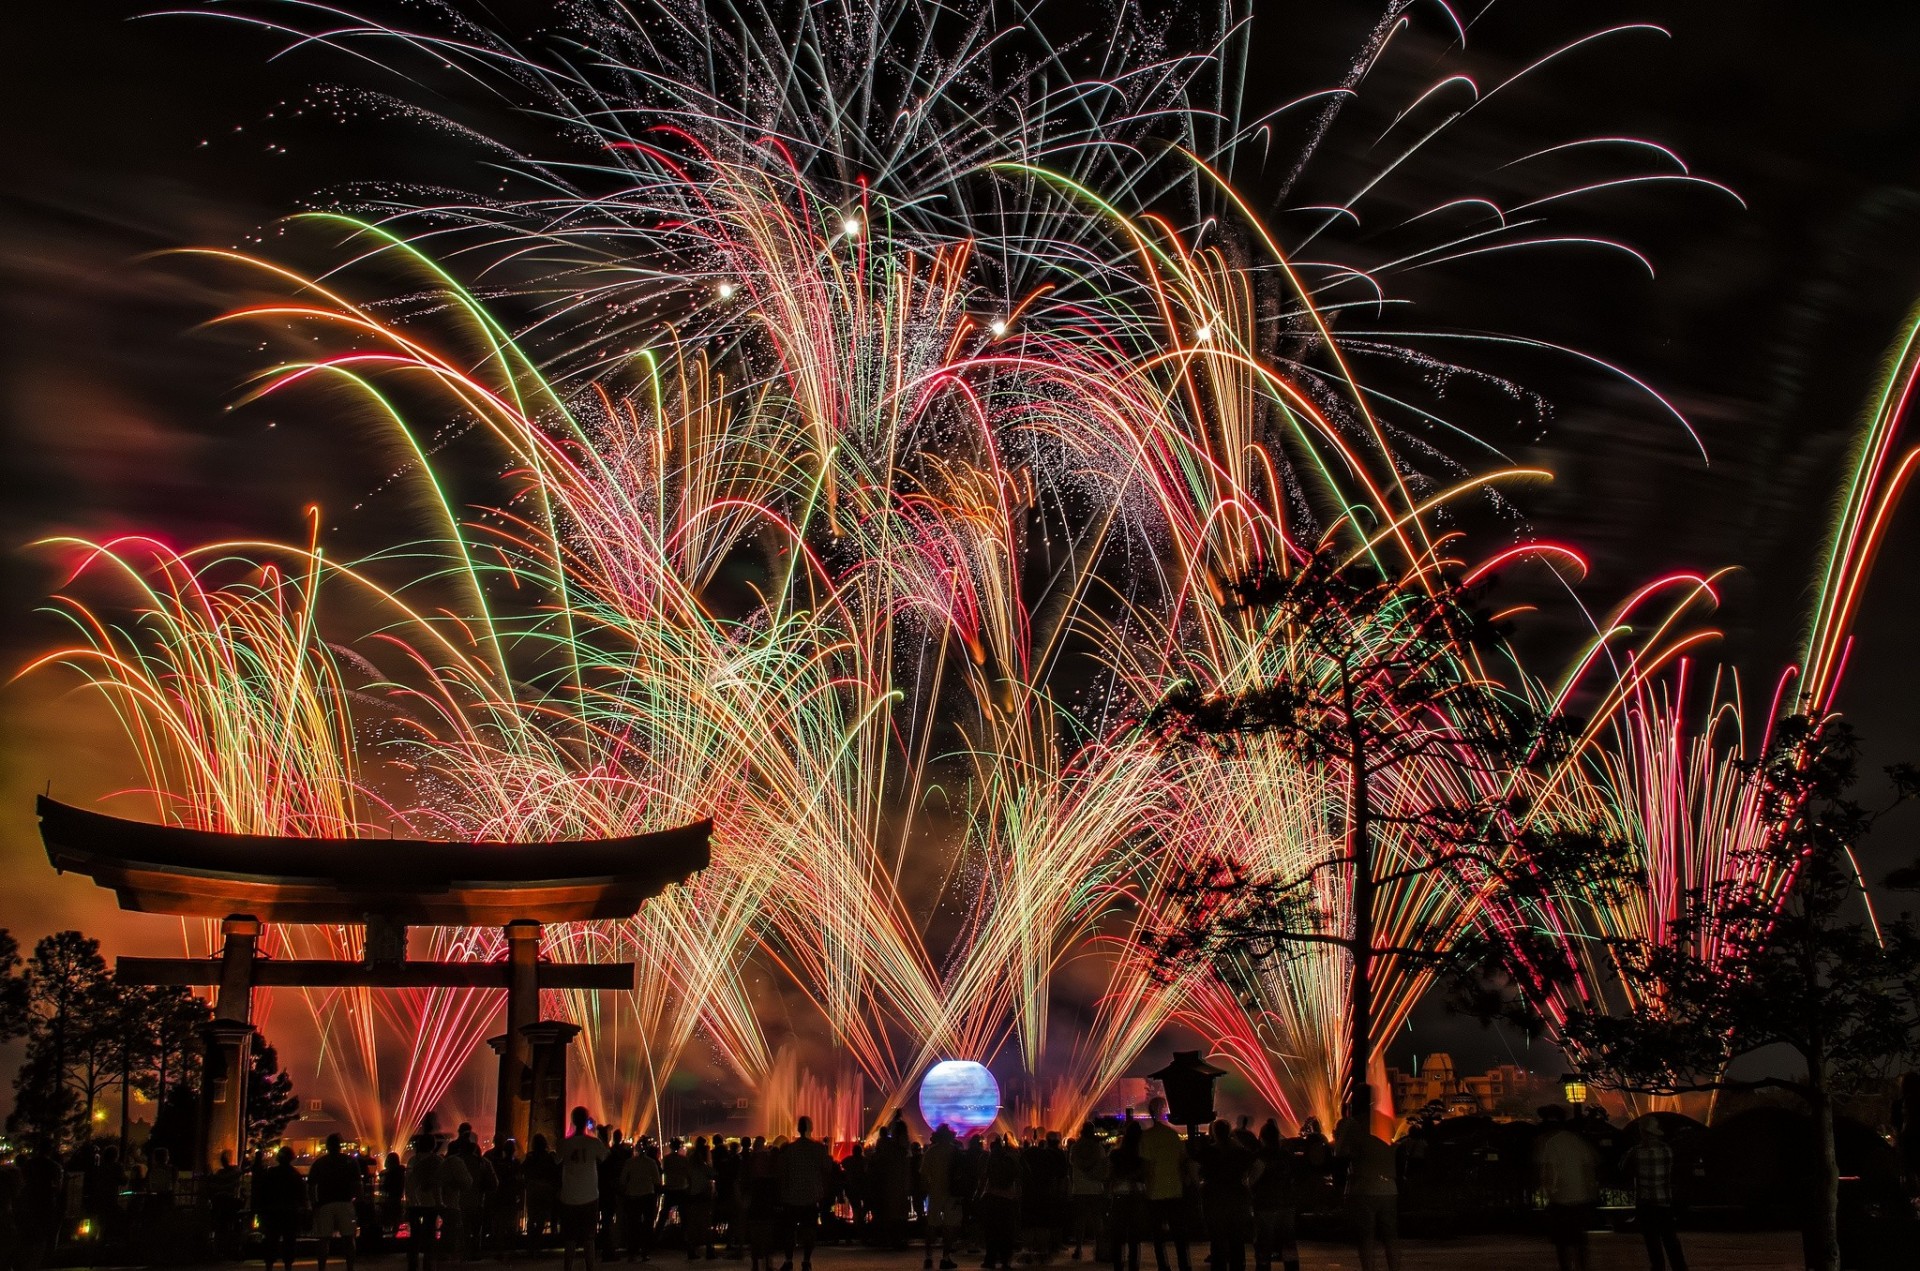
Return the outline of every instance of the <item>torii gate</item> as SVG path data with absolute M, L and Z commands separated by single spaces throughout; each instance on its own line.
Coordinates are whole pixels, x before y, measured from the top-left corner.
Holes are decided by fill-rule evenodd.
M 243 1161 L 246 1077 L 250 1060 L 254 987 L 505 988 L 506 1030 L 489 1041 L 500 1057 L 495 1138 L 515 1137 L 525 1149 L 533 1132 L 557 1142 L 565 1134 L 565 1057 L 578 1026 L 539 1019 L 540 989 L 632 990 L 635 964 L 558 964 L 539 960 L 543 923 L 631 918 L 647 898 L 709 865 L 711 821 L 625 838 L 524 843 L 308 838 L 215 833 L 130 821 L 65 805 L 43 796 L 36 800 L 43 842 L 56 870 L 82 873 L 115 892 L 123 910 L 222 919 L 222 949 L 212 959 L 119 958 L 116 972 L 131 984 L 216 986 L 213 1019 L 206 1025 L 198 1168 L 213 1170 L 223 1150 Z M 367 932 L 362 961 L 271 959 L 257 953 L 263 923 L 364 924 Z M 504 962 L 415 961 L 406 957 L 407 925 L 480 926 L 500 925 L 509 949 Z

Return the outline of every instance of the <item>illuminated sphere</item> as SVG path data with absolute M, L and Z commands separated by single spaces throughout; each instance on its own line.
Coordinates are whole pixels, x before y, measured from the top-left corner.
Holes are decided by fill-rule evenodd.
M 944 1060 L 934 1065 L 923 1078 L 918 1097 L 919 1110 L 929 1127 L 947 1124 L 961 1137 L 991 1127 L 999 1115 L 1000 1093 L 998 1084 L 992 1073 L 980 1063 L 966 1060 Z

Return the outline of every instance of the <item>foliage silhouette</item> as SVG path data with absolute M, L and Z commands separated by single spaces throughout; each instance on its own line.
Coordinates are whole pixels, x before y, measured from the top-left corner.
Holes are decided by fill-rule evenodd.
M 1890 806 L 1920 794 L 1920 779 L 1909 764 L 1889 768 L 1892 803 L 1871 812 L 1848 795 L 1856 780 L 1857 741 L 1846 723 L 1795 716 L 1779 722 L 1769 749 L 1748 767 L 1748 778 L 1758 783 L 1770 832 L 1755 861 L 1787 878 L 1783 889 L 1729 882 L 1691 898 L 1674 925 L 1673 941 L 1622 946 L 1618 963 L 1645 1008 L 1632 1013 L 1580 1012 L 1569 1017 L 1564 1028 L 1591 1083 L 1654 1094 L 1716 1089 L 1780 1088 L 1799 1096 L 1811 1114 L 1819 1156 L 1804 1237 L 1807 1267 L 1836 1271 L 1840 1264 L 1836 1233 L 1839 1176 L 1834 1137 L 1834 1098 L 1876 1084 L 1901 1060 L 1920 1052 L 1920 937 L 1907 917 L 1877 928 L 1868 918 L 1854 851 Z M 1734 1060 L 1777 1045 L 1794 1053 L 1803 1070 L 1799 1075 L 1738 1079 L 1726 1075 Z
M 1381 959 L 1393 958 L 1452 977 L 1457 1001 L 1481 1013 L 1525 1014 L 1575 970 L 1564 932 L 1538 917 L 1568 893 L 1604 902 L 1632 877 L 1627 846 L 1583 827 L 1543 821 L 1536 803 L 1543 778 L 1568 760 L 1573 725 L 1496 684 L 1481 668 L 1480 655 L 1499 635 L 1479 602 L 1481 589 L 1444 568 L 1422 568 L 1394 578 L 1365 558 L 1344 559 L 1329 544 L 1287 574 L 1266 569 L 1235 584 L 1232 604 L 1285 632 L 1289 668 L 1235 693 L 1207 694 L 1188 684 L 1173 689 L 1143 722 L 1168 745 L 1209 747 L 1226 756 L 1258 742 L 1286 746 L 1341 791 L 1341 848 L 1291 877 L 1257 877 L 1225 855 L 1190 862 L 1173 893 L 1179 909 L 1151 938 L 1169 967 L 1234 953 L 1258 959 L 1293 954 L 1313 944 L 1337 946 L 1350 961 L 1346 1089 L 1351 1097 L 1376 1047 L 1375 984 Z M 1378 937 L 1391 888 L 1432 875 L 1443 875 L 1474 899 L 1477 921 L 1432 926 L 1396 943 Z M 1316 885 L 1328 870 L 1339 871 L 1347 914 L 1329 914 L 1316 900 Z M 1505 994 L 1475 987 L 1497 983 L 1521 986 Z

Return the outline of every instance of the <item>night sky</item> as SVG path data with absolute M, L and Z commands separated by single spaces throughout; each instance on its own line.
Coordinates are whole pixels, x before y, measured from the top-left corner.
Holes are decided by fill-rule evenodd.
M 1556 470 L 1557 482 L 1524 502 L 1529 528 L 1582 546 L 1596 565 L 1584 592 L 1600 608 L 1665 569 L 1738 567 L 1725 589 L 1723 657 L 1739 665 L 1757 694 L 1795 654 L 1846 450 L 1885 349 L 1920 287 L 1920 6 L 1836 0 L 1709 0 L 1578 5 L 1503 0 L 1474 27 L 1465 65 L 1491 79 L 1581 32 L 1628 20 L 1660 23 L 1671 34 L 1628 36 L 1559 66 L 1541 87 L 1475 123 L 1491 150 L 1524 154 L 1530 138 L 1581 132 L 1650 137 L 1675 149 L 1696 173 L 1733 187 L 1748 206 L 1703 191 L 1625 191 L 1593 202 L 1590 219 L 1648 254 L 1655 279 L 1615 257 L 1538 255 L 1417 276 L 1404 287 L 1433 322 L 1524 332 L 1605 355 L 1667 394 L 1699 430 L 1711 460 L 1703 461 L 1684 432 L 1618 383 L 1543 359 L 1510 369 L 1554 404 L 1546 436 L 1512 453 Z M 279 42 L 227 24 L 173 17 L 130 20 L 149 5 L 86 1 L 12 5 L 0 54 L 0 419 L 8 436 L 0 479 L 0 660 L 17 667 L 58 633 L 31 613 L 54 579 L 28 543 L 45 534 L 144 527 L 188 541 L 226 534 L 297 538 L 309 501 L 335 512 L 343 543 L 379 538 L 378 512 L 351 514 L 388 475 L 382 460 L 319 411 L 228 411 L 261 361 L 257 339 L 198 327 L 239 298 L 221 273 L 152 255 L 194 245 L 271 247 L 275 219 L 354 181 L 463 179 L 461 154 L 418 131 L 311 108 L 317 84 L 388 83 L 318 49 L 269 62 Z M 30 795 L 42 789 L 84 803 L 131 779 L 127 757 L 97 704 L 44 677 L 6 687 L 0 709 L 0 859 L 9 885 L 0 921 L 26 940 L 70 924 L 106 936 L 111 952 L 152 952 L 178 944 L 172 921 L 113 919 L 111 899 L 82 880 L 52 877 L 34 835 Z M 1920 506 L 1903 514 L 1873 576 L 1843 703 L 1878 762 L 1920 756 L 1920 679 L 1912 660 Z M 1382 6 L 1359 0 L 1259 4 L 1253 83 L 1275 103 L 1338 80 Z M 1873 846 L 1871 875 L 1914 855 L 1909 818 Z M 1423 1020 L 1417 1046 L 1479 1047 L 1443 1022 Z M 1335 134 L 1354 153 L 1322 155 L 1329 172 L 1368 161 L 1357 127 Z M 508 26 L 538 27 L 542 5 L 484 5 Z M 1413 170 L 1403 197 L 1418 201 L 1452 174 Z M 1433 22 L 1407 49 L 1446 51 Z M 1416 55 L 1384 70 L 1432 76 Z

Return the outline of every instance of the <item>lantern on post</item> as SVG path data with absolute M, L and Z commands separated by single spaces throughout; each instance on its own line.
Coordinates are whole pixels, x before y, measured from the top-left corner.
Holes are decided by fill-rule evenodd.
M 1214 1119 L 1213 1096 L 1214 1081 L 1226 1071 L 1208 1064 L 1197 1051 L 1175 1052 L 1171 1062 L 1159 1071 L 1149 1074 L 1149 1078 L 1160 1081 L 1168 1104 L 1169 1120 L 1192 1131 Z
M 1577 1109 L 1586 1102 L 1588 1095 L 1588 1088 L 1583 1076 L 1576 1071 L 1564 1075 L 1561 1080 L 1565 1101 Z

